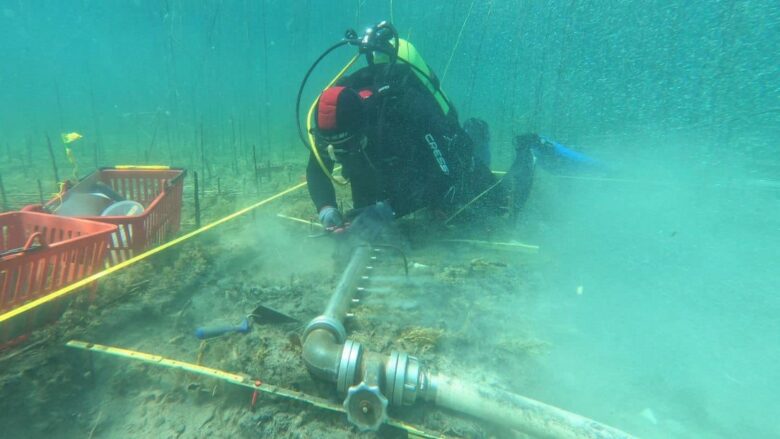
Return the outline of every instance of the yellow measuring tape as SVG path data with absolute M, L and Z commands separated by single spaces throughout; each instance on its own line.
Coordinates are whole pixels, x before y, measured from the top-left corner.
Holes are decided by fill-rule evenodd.
M 113 167 L 113 169 L 122 170 L 168 170 L 172 167 L 165 165 L 118 165 Z
M 47 295 L 25 304 L 15 309 L 0 315 L 0 323 L 22 314 L 39 306 L 67 295 L 97 280 L 180 243 L 236 218 L 307 185 L 307 182 L 302 182 L 274 195 L 220 219 L 149 250 L 76 282 Z
M 147 363 L 156 364 L 166 367 L 204 375 L 238 384 L 242 384 L 250 381 L 247 376 L 232 373 L 199 365 L 179 361 L 152 354 L 115 347 L 73 340 L 66 343 L 66 346 L 74 348 L 98 352 L 120 357 L 128 358 Z
M 131 359 L 154 365 L 185 371 L 218 379 L 258 391 L 295 400 L 328 410 L 345 413 L 344 407 L 340 404 L 315 396 L 273 385 L 251 378 L 247 375 L 233 373 L 142 352 L 132 350 L 74 340 L 65 343 L 68 347 L 106 354 L 123 358 Z M 385 422 L 389 425 L 402 429 L 414 436 L 430 439 L 447 439 L 444 435 L 439 433 L 426 431 L 418 427 L 396 419 L 388 418 Z

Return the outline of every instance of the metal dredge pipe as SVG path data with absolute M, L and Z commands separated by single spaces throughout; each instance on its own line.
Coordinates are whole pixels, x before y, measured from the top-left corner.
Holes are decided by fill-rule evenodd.
M 338 343 L 335 336 L 331 332 L 326 329 L 315 329 L 308 333 L 303 344 L 302 353 L 302 357 L 310 373 L 318 378 L 334 382 L 336 381 L 338 365 L 342 350 L 342 344 Z
M 359 279 L 369 260 L 371 250 L 369 246 L 360 246 L 355 249 L 349 261 L 331 298 L 323 315 L 327 317 L 335 319 L 342 323 L 350 304 L 356 288 Z
M 360 246 L 355 249 L 331 297 L 324 313 L 311 321 L 304 332 L 302 355 L 305 364 L 310 372 L 315 376 L 330 381 L 336 381 L 343 345 L 346 338 L 343 322 L 360 278 L 370 258 L 371 247 L 367 246 Z
M 384 401 L 384 406 L 371 406 L 377 410 L 385 411 L 388 401 L 394 405 L 410 405 L 421 400 L 432 401 L 437 405 L 479 418 L 486 421 L 528 433 L 534 437 L 564 439 L 632 439 L 631 435 L 582 416 L 522 396 L 440 375 L 434 375 L 415 358 L 396 351 L 389 356 L 364 351 L 358 342 L 347 341 L 343 321 L 364 269 L 370 259 L 371 249 L 365 246 L 355 249 L 323 314 L 313 319 L 304 332 L 302 357 L 310 373 L 318 378 L 337 383 L 338 391 L 348 394 L 346 402 L 355 401 L 357 405 Z M 381 417 L 360 423 L 360 413 L 353 413 L 348 410 L 348 415 L 358 419 L 356 424 L 362 429 L 376 429 L 381 422 Z M 381 383 L 374 390 L 367 383 Z M 371 358 L 376 369 L 367 367 Z
M 436 395 L 426 395 L 428 399 L 432 396 L 437 405 L 476 417 L 493 423 L 522 431 L 534 437 L 564 439 L 626 439 L 635 437 L 627 433 L 576 414 L 518 395 L 486 386 L 479 386 L 446 376 L 436 375 L 432 377 L 433 384 L 432 390 Z

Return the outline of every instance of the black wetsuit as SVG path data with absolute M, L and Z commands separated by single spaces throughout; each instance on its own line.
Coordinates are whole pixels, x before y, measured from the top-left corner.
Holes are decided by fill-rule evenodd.
M 389 70 L 385 63 L 366 67 L 341 80 L 339 84 L 358 90 L 370 90 L 372 96 L 366 100 L 369 116 L 366 147 L 363 151 L 341 157 L 342 173 L 351 183 L 353 203 L 356 209 L 368 206 L 380 201 L 388 201 L 396 216 L 400 217 L 424 207 L 434 207 L 449 211 L 462 205 L 495 184 L 496 180 L 488 168 L 474 158 L 471 140 L 458 123 L 454 110 L 446 115 L 431 93 L 409 67 L 398 63 Z M 334 187 L 311 154 L 307 170 L 309 194 L 318 210 L 327 205 L 336 206 Z M 482 198 L 495 206 L 504 195 L 503 188 L 498 188 Z M 334 164 L 324 152 L 321 156 L 328 169 L 332 171 Z

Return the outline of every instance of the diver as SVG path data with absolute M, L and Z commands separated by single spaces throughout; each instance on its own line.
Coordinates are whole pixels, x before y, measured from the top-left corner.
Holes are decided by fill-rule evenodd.
M 543 144 L 542 138 L 534 134 L 517 136 L 515 144 L 516 158 L 509 171 L 499 178 L 490 171 L 490 137 L 487 123 L 479 119 L 468 119 L 461 128 L 455 108 L 439 88 L 438 79 L 410 42 L 397 37 L 393 27 L 383 22 L 368 31 L 361 41 L 361 53 L 366 55 L 368 65 L 338 80 L 320 94 L 313 109 L 310 132 L 314 138 L 307 168 L 308 190 L 323 226 L 330 232 L 341 232 L 351 223 L 351 230 L 371 241 L 387 223 L 423 208 L 431 209 L 449 222 L 465 211 L 470 218 L 514 216 L 526 200 L 530 191 L 536 159 L 533 150 Z M 350 182 L 354 209 L 344 216 L 338 208 L 332 173 L 336 163 L 342 165 L 342 176 Z

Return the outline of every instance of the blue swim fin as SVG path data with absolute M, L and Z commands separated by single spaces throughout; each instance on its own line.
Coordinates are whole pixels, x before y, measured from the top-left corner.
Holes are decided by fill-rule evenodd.
M 603 162 L 576 151 L 544 136 L 539 136 L 539 142 L 531 147 L 538 164 L 547 171 L 555 173 L 560 173 L 587 170 L 599 170 L 604 169 Z

